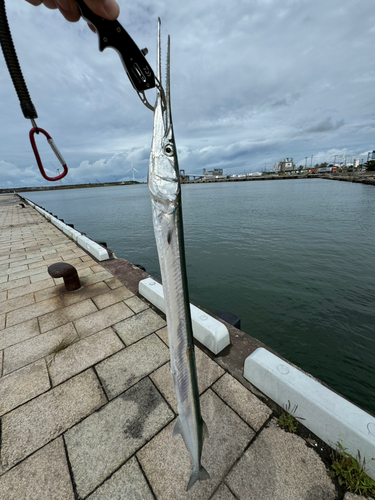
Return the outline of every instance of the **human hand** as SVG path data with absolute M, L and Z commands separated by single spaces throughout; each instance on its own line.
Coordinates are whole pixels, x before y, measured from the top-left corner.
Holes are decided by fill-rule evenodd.
M 25 0 L 36 7 L 42 4 L 51 9 L 59 9 L 63 16 L 70 22 L 75 22 L 79 20 L 80 14 L 75 0 Z M 119 6 L 115 0 L 84 0 L 88 7 L 96 14 L 106 19 L 111 20 L 117 19 L 120 10 Z

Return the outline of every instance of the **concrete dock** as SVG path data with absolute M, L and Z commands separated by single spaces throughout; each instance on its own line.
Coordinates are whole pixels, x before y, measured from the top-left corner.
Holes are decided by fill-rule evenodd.
M 341 500 L 344 496 L 327 475 L 327 468 L 316 451 L 317 443 L 310 439 L 286 432 L 278 426 L 274 407 L 258 394 L 242 376 L 237 357 L 245 350 L 241 336 L 232 331 L 233 349 L 215 358 L 197 346 L 196 353 L 202 413 L 209 430 L 209 436 L 204 445 L 202 462 L 212 479 L 197 484 L 187 493 L 186 487 L 192 468 L 192 461 L 180 436 L 173 438 L 172 433 L 177 414 L 176 403 L 169 367 L 168 335 L 164 317 L 137 294 L 137 284 L 143 273 L 121 258 L 100 264 L 30 206 L 22 207 L 16 194 L 0 196 L 0 407 L 1 429 L 0 467 L 0 500 L 148 500 L 205 499 L 222 500 Z M 47 271 L 48 265 L 66 261 L 77 269 L 83 287 L 73 292 L 67 292 L 61 279 L 52 279 Z M 345 494 L 345 500 L 354 499 L 354 495 Z

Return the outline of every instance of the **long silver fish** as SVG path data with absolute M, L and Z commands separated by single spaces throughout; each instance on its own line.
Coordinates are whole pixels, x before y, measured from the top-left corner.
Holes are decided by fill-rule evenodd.
M 165 94 L 161 82 L 161 61 L 160 20 L 159 18 L 158 35 L 158 84 L 154 116 L 153 136 L 148 177 L 148 185 L 151 197 L 154 229 L 162 277 L 170 348 L 171 370 L 178 403 L 178 416 L 173 435 L 181 434 L 188 450 L 192 456 L 194 464 L 193 470 L 187 486 L 187 491 L 199 480 L 209 479 L 209 475 L 201 463 L 201 457 L 204 438 L 208 436 L 207 427 L 201 416 L 192 328 L 186 270 L 181 202 L 181 194 L 178 161 L 172 122 L 170 98 L 170 40 L 168 36 L 168 44 Z

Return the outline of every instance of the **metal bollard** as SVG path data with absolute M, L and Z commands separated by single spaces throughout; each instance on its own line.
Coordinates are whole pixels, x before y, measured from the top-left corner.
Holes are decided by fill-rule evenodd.
M 48 271 L 49 275 L 53 278 L 63 278 L 66 290 L 69 291 L 73 291 L 79 289 L 81 286 L 78 275 L 77 270 L 70 264 L 61 262 L 53 264 L 48 267 Z

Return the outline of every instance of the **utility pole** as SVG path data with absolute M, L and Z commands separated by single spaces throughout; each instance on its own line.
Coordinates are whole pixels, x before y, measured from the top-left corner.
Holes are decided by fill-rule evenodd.
M 60 169 L 58 168 L 56 168 L 57 174 L 58 177 L 60 174 Z M 59 184 L 62 185 L 62 181 L 63 180 L 59 179 Z
M 334 158 L 334 166 L 336 166 L 336 159 L 337 155 L 335 155 Z
M 312 155 L 311 158 L 311 167 L 312 169 L 312 164 L 314 155 Z
M 307 157 L 305 157 L 305 171 L 307 168 Z

